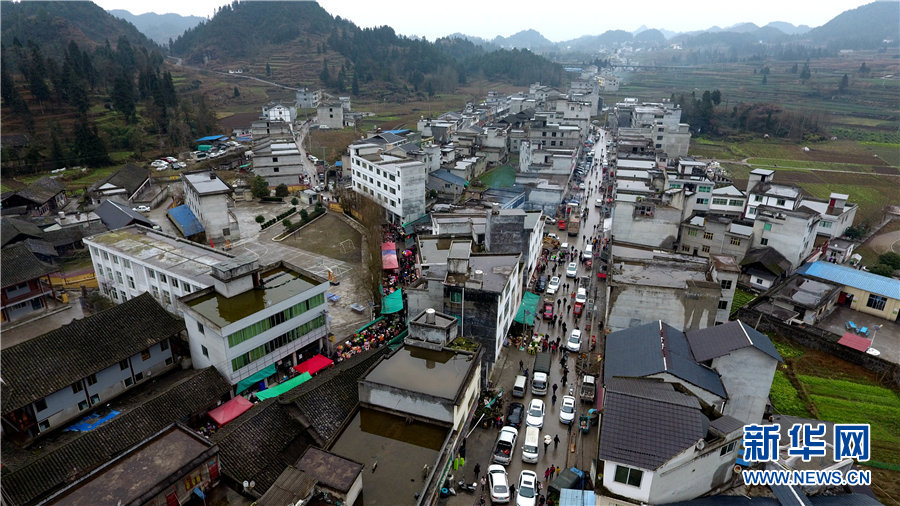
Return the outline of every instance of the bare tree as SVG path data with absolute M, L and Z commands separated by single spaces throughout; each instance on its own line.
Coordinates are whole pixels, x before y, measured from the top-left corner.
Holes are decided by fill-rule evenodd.
M 363 269 L 359 270 L 359 280 L 361 284 L 369 289 L 376 304 L 380 304 L 381 296 L 382 266 L 381 249 L 382 229 L 384 212 L 382 208 L 373 200 L 357 192 L 350 190 L 346 190 L 342 188 L 336 195 L 344 209 L 350 212 L 352 218 L 361 224 L 364 230 L 363 245 L 363 258 L 362 263 Z

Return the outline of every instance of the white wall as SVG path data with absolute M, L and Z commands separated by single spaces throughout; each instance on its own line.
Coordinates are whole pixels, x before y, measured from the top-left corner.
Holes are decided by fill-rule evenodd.
M 649 501 L 651 487 L 654 477 L 654 471 L 644 470 L 640 487 L 624 484 L 614 481 L 616 469 L 617 465 L 623 465 L 610 461 L 605 461 L 603 469 L 603 483 L 604 487 L 614 494 L 630 498 L 636 501 L 645 502 Z M 633 466 L 624 466 L 628 468 Z
M 772 357 L 753 347 L 748 347 L 733 351 L 726 355 L 713 359 L 712 367 L 718 371 L 729 398 L 725 405 L 724 414 L 731 416 L 748 424 L 760 423 L 762 419 L 768 399 L 772 381 L 778 362 Z

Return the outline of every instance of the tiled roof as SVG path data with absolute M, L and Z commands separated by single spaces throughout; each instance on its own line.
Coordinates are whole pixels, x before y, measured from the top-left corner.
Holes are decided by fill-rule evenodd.
M 813 277 L 866 291 L 894 299 L 900 299 L 900 280 L 824 261 L 816 261 L 804 265 L 798 270 L 798 274 Z
M 359 402 L 358 381 L 390 349 L 386 346 L 356 355 L 320 373 L 311 380 L 284 394 L 279 399 L 283 402 L 293 402 L 299 412 L 300 418 L 312 438 L 321 446 L 326 446 L 335 437 L 347 418 L 352 415 Z
M 184 330 L 184 323 L 170 314 L 147 292 L 90 317 L 76 320 L 55 330 L 3 350 L 3 379 L 5 383 L 2 408 L 4 414 L 56 391 L 131 356 Z M 5 269 L 7 261 L 4 255 L 3 264 Z
M 739 420 L 728 415 L 724 415 L 710 422 L 710 428 L 714 429 L 724 435 L 726 435 L 730 433 L 741 429 L 745 425 L 743 421 Z
M 9 217 L 4 217 L 0 223 L 0 245 L 5 246 L 10 242 L 21 236 L 36 238 L 43 238 L 43 231 L 36 225 L 30 222 L 21 219 Z
M 685 395 L 674 390 L 671 385 L 659 379 L 627 378 L 614 378 L 604 385 L 605 391 L 613 393 L 621 393 L 649 400 L 655 400 L 668 403 L 692 408 L 699 407 L 699 401 L 694 397 Z
M 230 383 L 221 376 L 215 368 L 208 367 L 173 385 L 134 409 L 123 413 L 94 430 L 80 434 L 76 438 L 57 448 L 50 451 L 39 452 L 37 458 L 16 469 L 4 463 L 2 477 L 4 496 L 9 498 L 11 504 L 28 504 L 36 502 L 90 472 L 176 421 L 203 412 L 231 389 Z
M 709 422 L 698 407 L 688 407 L 681 404 L 643 398 L 625 393 L 607 392 L 604 404 L 598 458 L 653 471 L 676 455 L 693 446 L 706 436 Z M 673 385 L 663 384 L 675 393 Z M 679 394 L 689 398 L 688 394 Z
M 748 251 L 744 258 L 740 263 L 742 266 L 746 266 L 758 263 L 764 267 L 773 274 L 779 276 L 791 269 L 791 263 L 780 253 L 773 248 L 768 247 L 755 248 Z
M 257 404 L 214 434 L 211 439 L 215 443 L 219 445 L 223 473 L 239 483 L 251 480 L 256 482 L 256 492 L 264 493 L 272 486 L 286 467 L 294 464 L 303 452 L 312 443 L 305 436 L 303 426 L 290 413 L 290 406 L 278 403 L 276 399 L 268 399 Z
M 50 273 L 60 271 L 57 267 L 42 262 L 31 252 L 25 243 L 20 243 L 0 250 L 0 284 L 4 287 L 15 285 L 43 276 Z M 9 363 L 4 363 L 4 380 L 7 380 L 8 371 L 6 367 Z M 8 356 L 3 356 L 4 362 L 8 361 Z
M 812 506 L 812 504 L 799 486 L 791 485 L 770 485 L 770 488 L 775 496 L 778 500 L 781 506 Z
M 316 480 L 304 472 L 299 470 L 293 466 L 288 466 L 279 476 L 275 482 L 255 504 L 259 506 L 278 506 L 298 504 L 302 500 L 308 497 L 313 488 L 316 484 Z
M 135 223 L 149 227 L 153 227 L 155 224 L 147 218 L 138 212 L 134 211 L 129 207 L 110 200 L 106 200 L 99 205 L 94 211 L 100 218 L 103 223 L 110 230 L 115 230 L 129 225 Z
M 149 169 L 145 167 L 141 167 L 130 163 L 112 174 L 109 178 L 95 185 L 97 189 L 107 183 L 125 189 L 128 197 L 132 196 L 149 177 Z
M 83 229 L 77 226 L 73 226 L 54 230 L 49 230 L 44 232 L 44 240 L 50 243 L 56 248 L 63 246 L 72 245 L 83 239 Z
M 362 464 L 314 447 L 309 447 L 297 463 L 297 468 L 311 475 L 321 484 L 331 489 L 345 493 L 349 492 L 356 479 L 363 468 Z
M 608 381 L 615 377 L 624 377 L 639 378 L 661 373 L 668 373 L 698 387 L 725 398 L 726 393 L 719 377 L 715 371 L 696 362 L 692 354 L 684 333 L 660 321 L 656 321 L 643 325 L 611 333 L 606 340 L 604 379 Z
M 783 361 L 781 357 L 768 337 L 745 324 L 739 321 L 731 321 L 724 324 L 697 330 L 689 330 L 685 334 L 694 357 L 698 362 L 702 362 L 725 355 L 733 351 L 747 347 L 754 347 L 778 361 Z
M 466 186 L 467 182 L 464 178 L 455 175 L 450 172 L 446 169 L 439 169 L 428 175 L 449 183 L 455 184 L 459 186 Z
M 54 179 L 47 177 L 43 177 L 27 186 L 27 187 L 17 192 L 17 195 L 28 200 L 39 204 L 43 204 L 52 199 L 59 193 L 64 191 L 65 187 L 61 183 Z

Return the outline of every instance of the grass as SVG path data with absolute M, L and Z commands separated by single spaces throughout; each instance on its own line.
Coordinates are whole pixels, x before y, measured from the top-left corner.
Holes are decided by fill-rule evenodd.
M 770 396 L 775 412 L 784 415 L 794 416 L 806 418 L 811 418 L 811 415 L 806 408 L 797 391 L 791 383 L 786 374 L 780 370 L 776 370 L 773 380 L 770 392 Z
M 793 160 L 774 158 L 750 158 L 746 161 L 754 166 L 773 167 L 782 168 L 782 167 L 806 169 L 841 171 L 848 171 L 873 172 L 875 171 L 869 166 L 858 164 L 853 164 L 815 161 Z
M 756 296 L 753 294 L 740 289 L 736 289 L 735 292 L 732 305 L 731 314 L 735 313 L 741 308 L 752 301 Z
M 773 344 L 778 352 L 785 361 L 796 358 L 802 357 L 804 353 L 803 349 L 784 340 L 772 339 Z
M 485 173 L 478 177 L 478 180 L 488 188 L 495 187 L 510 187 L 514 185 L 515 179 L 515 169 L 509 165 L 502 165 Z
M 346 262 L 357 264 L 361 262 L 361 236 L 355 229 L 333 214 L 328 213 L 284 241 L 284 243 L 301 249 Z M 291 216 L 292 221 L 297 221 L 298 217 Z

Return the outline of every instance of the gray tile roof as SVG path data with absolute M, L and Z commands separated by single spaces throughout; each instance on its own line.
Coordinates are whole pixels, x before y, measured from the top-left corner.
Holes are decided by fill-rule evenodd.
M 92 431 L 83 433 L 54 450 L 35 452 L 35 458 L 16 468 L 4 462 L 2 478 L 5 499 L 9 498 L 10 504 L 29 504 L 37 502 L 70 483 L 80 478 L 176 421 L 204 412 L 225 394 L 230 392 L 232 386 L 211 366 L 194 374 L 162 391 L 139 406 L 116 417 Z M 56 364 L 63 362 L 57 359 Z
M 669 403 L 691 408 L 696 408 L 700 406 L 698 400 L 694 397 L 683 394 L 674 390 L 672 385 L 658 379 L 628 378 L 614 378 L 604 385 L 607 392 L 612 392 L 625 394 L 649 400 L 655 400 Z
M 43 231 L 36 225 L 26 220 L 10 217 L 4 217 L 0 223 L 0 245 L 5 247 L 8 243 L 28 237 L 35 238 L 43 238 Z
M 17 192 L 17 195 L 28 200 L 39 204 L 43 204 L 52 199 L 61 192 L 65 191 L 65 187 L 55 179 L 48 177 L 43 177 L 30 184 L 25 188 Z
M 724 388 L 717 372 L 696 362 L 692 354 L 684 333 L 660 321 L 611 333 L 606 339 L 604 375 L 605 383 L 615 377 L 624 377 L 639 378 L 661 373 L 669 373 L 687 382 L 724 398 L 727 396 Z
M 767 246 L 766 247 L 754 248 L 748 251 L 744 258 L 739 264 L 743 267 L 758 264 L 773 274 L 779 276 L 791 269 L 791 263 L 780 253 L 771 247 Z
M 778 500 L 781 506 L 812 506 L 812 504 L 799 486 L 777 485 L 771 485 L 770 488 L 775 496 Z
M 125 189 L 128 197 L 131 197 L 149 177 L 150 173 L 148 168 L 129 163 L 124 168 L 120 169 L 104 180 L 93 185 L 92 189 L 99 188 L 107 183 Z
M 115 230 L 135 223 L 152 228 L 155 224 L 150 220 L 138 212 L 134 211 L 129 207 L 110 200 L 103 201 L 94 211 L 100 218 L 103 224 L 110 230 Z
M 695 359 L 700 363 L 718 357 L 723 356 L 733 351 L 748 347 L 754 347 L 778 361 L 783 362 L 781 357 L 768 337 L 738 320 L 719 325 L 698 330 L 689 330 L 685 334 Z
M 29 249 L 25 243 L 20 243 L 0 250 L 0 284 L 4 287 L 20 284 L 60 270 L 59 268 L 40 261 Z M 4 370 L 4 380 L 8 371 Z M 4 355 L 4 363 L 8 359 Z
M 279 476 L 273 484 L 255 504 L 259 506 L 280 506 L 296 504 L 303 499 L 307 498 L 315 485 L 316 480 L 304 472 L 299 470 L 293 466 L 288 466 Z
M 653 471 L 676 455 L 693 446 L 706 436 L 709 422 L 698 407 L 688 407 L 682 404 L 648 399 L 624 393 L 607 392 L 604 403 L 598 458 Z M 671 384 L 664 384 L 676 394 Z M 679 394 L 691 398 L 687 394 Z
M 3 414 L 26 405 L 131 356 L 184 330 L 184 322 L 169 314 L 148 292 L 89 317 L 76 320 L 57 329 L 3 350 L 3 378 L 5 385 L 2 406 Z M 4 255 L 3 264 L 5 269 L 6 259 Z
M 728 415 L 724 415 L 710 422 L 710 428 L 714 429 L 723 435 L 726 435 L 740 429 L 745 425 L 743 421 L 734 418 Z
M 297 468 L 313 476 L 320 484 L 337 491 L 348 493 L 363 467 L 362 464 L 329 452 L 310 446 L 296 464 Z

